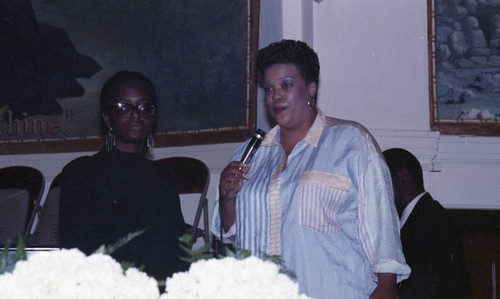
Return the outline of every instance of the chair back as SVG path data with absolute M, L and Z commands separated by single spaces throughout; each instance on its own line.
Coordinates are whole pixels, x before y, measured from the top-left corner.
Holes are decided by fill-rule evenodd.
M 11 246 L 15 246 L 17 242 L 17 237 L 22 236 L 25 240 L 30 228 L 30 216 L 33 214 L 34 208 L 41 199 L 43 193 L 45 181 L 42 173 L 38 170 L 34 168 L 26 166 L 13 166 L 0 169 L 0 246 L 4 247 L 9 238 L 11 241 Z
M 32 247 L 60 247 L 59 234 L 59 209 L 61 186 L 61 174 L 58 174 L 54 179 L 51 184 L 43 205 L 38 204 L 35 208 L 35 212 L 37 220 L 36 226 L 33 232 L 29 234 L 26 239 L 27 246 Z
M 200 195 L 197 209 L 194 220 L 192 225 L 188 225 L 188 233 L 192 235 L 191 247 L 199 237 L 203 237 L 205 244 L 209 244 L 208 206 L 208 202 L 206 195 L 209 185 L 210 175 L 208 167 L 201 161 L 197 159 L 188 157 L 172 157 L 156 160 L 156 163 L 160 163 L 170 168 L 176 175 L 178 184 L 179 194 L 188 194 L 199 193 Z M 199 224 L 202 212 L 203 214 L 203 229 L 199 229 Z

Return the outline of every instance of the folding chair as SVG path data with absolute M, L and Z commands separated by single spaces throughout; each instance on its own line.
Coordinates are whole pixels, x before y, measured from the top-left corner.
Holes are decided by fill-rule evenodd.
M 33 213 L 34 207 L 41 199 L 43 192 L 45 183 L 43 174 L 38 170 L 34 168 L 25 166 L 12 166 L 0 169 L 0 246 L 4 247 L 9 238 L 11 242 L 11 246 L 15 246 L 17 242 L 17 237 L 22 236 L 25 240 L 31 225 L 30 217 Z
M 209 185 L 210 175 L 208 167 L 201 161 L 197 159 L 188 157 L 173 157 L 156 160 L 156 162 L 168 166 L 176 174 L 178 183 L 179 194 L 187 194 L 200 193 L 200 196 L 197 209 L 192 226 L 188 224 L 188 232 L 192 238 L 190 246 L 192 247 L 193 245 L 199 237 L 202 237 L 206 245 L 210 242 L 209 235 L 208 212 L 208 202 L 206 195 Z M 203 213 L 203 229 L 199 229 L 199 224 L 202 211 Z
M 36 218 L 37 220 L 36 226 L 33 232 L 28 234 L 26 240 L 27 246 L 32 247 L 59 247 L 59 209 L 61 185 L 61 176 L 59 173 L 54 179 L 51 184 L 43 205 L 39 203 L 36 205 L 32 218 Z

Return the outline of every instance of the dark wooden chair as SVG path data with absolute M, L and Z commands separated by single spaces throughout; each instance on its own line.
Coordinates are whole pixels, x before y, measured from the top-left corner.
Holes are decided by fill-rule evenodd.
M 33 213 L 35 205 L 41 200 L 45 185 L 44 176 L 40 171 L 32 167 L 22 166 L 13 166 L 0 169 L 0 246 L 4 247 L 9 238 L 11 242 L 11 246 L 15 246 L 17 242 L 17 237 L 22 236 L 25 240 L 32 223 L 30 217 Z
M 61 185 L 61 176 L 59 173 L 54 179 L 51 184 L 43 205 L 39 202 L 35 207 L 33 215 L 32 214 L 33 222 L 36 218 L 36 225 L 33 231 L 28 234 L 26 238 L 27 247 L 59 247 L 59 209 Z
M 465 253 L 468 272 L 473 292 L 474 299 L 491 298 L 497 298 L 500 293 L 500 210 L 483 210 L 461 209 L 449 209 L 448 211 L 451 219 L 456 226 L 458 231 L 462 238 Z
M 197 159 L 188 157 L 173 157 L 156 160 L 156 163 L 161 163 L 172 169 L 176 176 L 178 182 L 179 194 L 192 194 L 199 193 L 200 195 L 198 205 L 193 223 L 192 225 L 188 223 L 188 233 L 191 234 L 192 238 L 190 246 L 194 244 L 199 237 L 203 237 L 204 243 L 207 244 L 210 242 L 209 234 L 208 213 L 208 201 L 206 197 L 210 179 L 210 175 L 208 167 L 201 161 Z M 200 220 L 202 212 L 203 214 L 203 229 L 199 228 Z

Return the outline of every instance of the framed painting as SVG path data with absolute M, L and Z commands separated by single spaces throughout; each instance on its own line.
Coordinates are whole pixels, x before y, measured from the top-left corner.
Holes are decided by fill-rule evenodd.
M 9 58 L 0 62 L 0 154 L 13 154 L 96 151 L 103 146 L 104 127 L 99 106 L 100 89 L 106 80 L 120 70 L 139 71 L 151 79 L 155 85 L 158 96 L 157 116 L 154 131 L 156 147 L 178 146 L 242 141 L 252 135 L 256 128 L 256 98 L 257 88 L 255 62 L 258 46 L 259 0 L 214 0 L 210 1 L 182 0 L 159 1 L 155 0 L 115 0 L 111 1 L 91 0 L 19 0 L 15 1 L 2 1 L 0 16 L 0 55 Z
M 443 134 L 456 135 L 500 136 L 500 3 L 489 1 L 468 1 L 428 0 L 428 35 L 429 67 L 430 121 L 432 130 L 439 131 Z

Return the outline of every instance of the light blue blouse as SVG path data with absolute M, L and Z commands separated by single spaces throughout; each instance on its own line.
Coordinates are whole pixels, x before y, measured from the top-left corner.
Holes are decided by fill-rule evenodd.
M 285 162 L 286 156 L 280 144 L 278 126 L 272 129 L 266 136 L 251 162 L 251 167 L 242 189 L 236 198 L 236 241 L 240 247 L 250 250 L 254 255 L 271 254 L 280 254 L 286 268 L 294 272 L 302 292 L 314 298 L 368 298 L 376 285 L 377 273 L 396 273 L 399 281 L 408 277 L 410 270 L 404 259 L 399 234 L 399 222 L 394 203 L 390 174 L 377 143 L 371 134 L 358 123 L 326 117 L 320 111 L 306 137 L 296 145 Z M 211 231 L 219 237 L 220 222 L 217 202 L 213 212 Z M 238 147 L 231 159 L 239 161 L 248 141 Z

